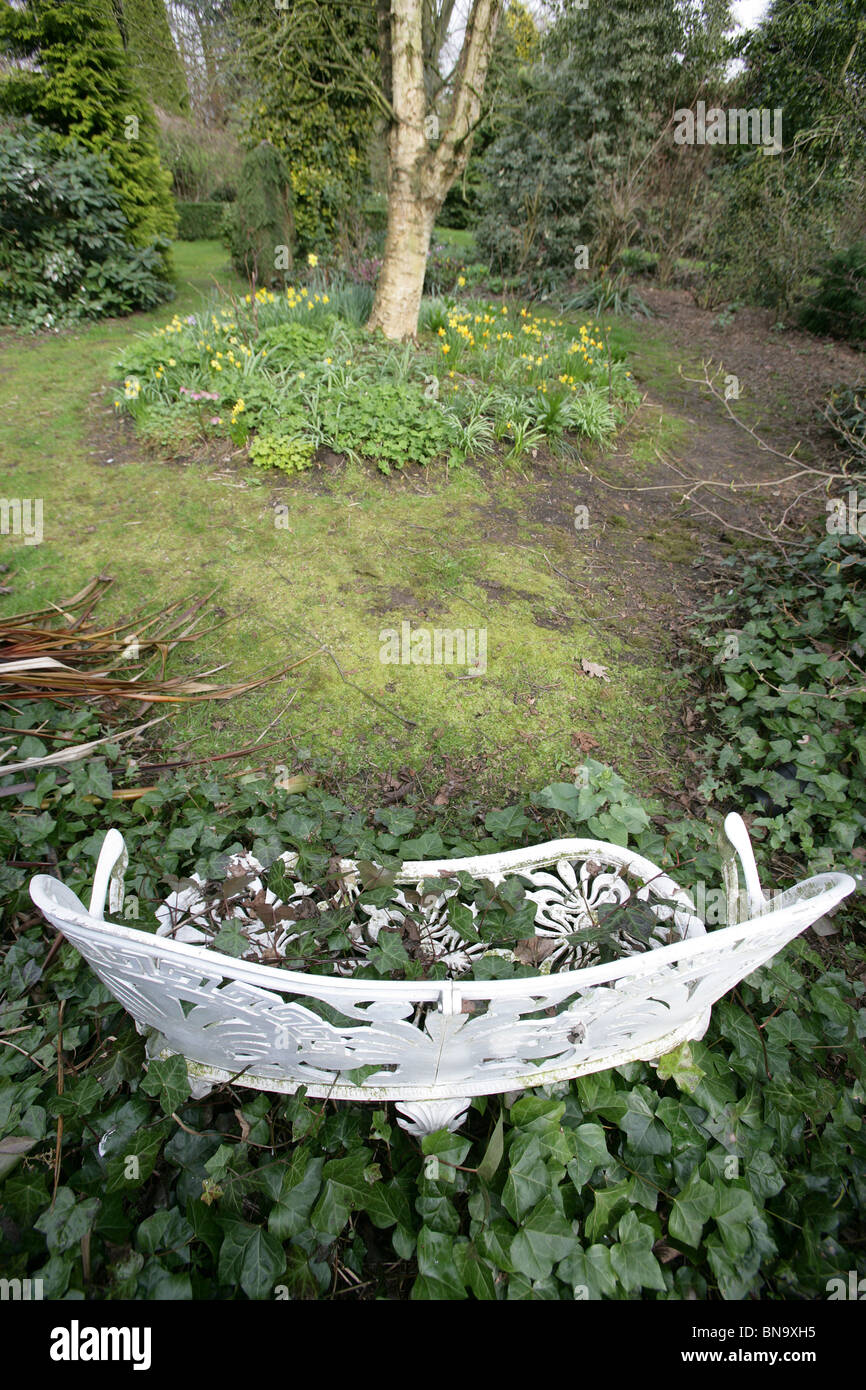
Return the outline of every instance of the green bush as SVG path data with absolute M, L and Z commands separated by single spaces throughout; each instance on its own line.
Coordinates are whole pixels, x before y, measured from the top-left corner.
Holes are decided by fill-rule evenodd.
M 232 206 L 227 222 L 226 235 L 233 262 L 239 273 L 261 285 L 278 285 L 284 282 L 285 272 L 292 264 L 295 239 L 292 212 L 292 198 L 289 172 L 283 157 L 272 145 L 263 141 L 245 157 L 240 176 L 237 200 Z M 282 269 L 277 266 L 278 248 L 285 248 L 286 265 Z
M 29 124 L 19 132 L 0 131 L 0 320 L 31 328 L 55 327 L 82 319 L 125 314 L 160 303 L 173 295 L 173 288 L 165 279 L 159 244 L 144 248 L 132 246 L 129 230 L 104 160 Z
M 31 118 L 66 141 L 74 140 L 86 150 L 106 155 L 109 176 L 129 228 L 129 238 L 137 247 L 150 247 L 157 238 L 171 238 L 176 230 L 176 218 L 168 173 L 161 167 L 157 146 L 157 129 L 153 110 L 124 48 L 110 0 L 78 0 L 60 5 L 30 0 L 20 9 L 0 5 L 0 52 L 19 60 L 0 77 L 0 111 Z
M 866 341 L 866 240 L 861 240 L 831 257 L 824 270 L 820 284 L 813 297 L 800 311 L 800 324 L 810 332 L 829 335 L 857 344 Z
M 333 447 L 341 452 L 356 453 L 376 460 L 380 470 L 388 475 L 391 465 L 400 467 L 409 462 L 428 464 L 439 455 L 448 454 L 457 443 L 456 421 L 442 410 L 437 401 L 428 399 L 418 387 L 409 383 L 381 381 L 371 383 L 360 392 L 334 402 L 326 398 L 322 415 L 323 428 L 334 441 Z
M 190 202 L 182 201 L 177 203 L 178 219 L 178 239 L 183 240 L 216 239 L 222 235 L 225 203 L 221 201 L 209 200 L 200 202 Z
M 171 174 L 173 194 L 178 202 L 202 202 L 210 199 L 229 202 L 234 201 L 242 159 L 240 147 L 232 131 L 221 127 L 204 125 L 201 121 L 159 111 L 158 116 L 159 125 L 158 144 L 161 161 Z
M 828 505 L 828 535 L 794 562 L 766 552 L 730 561 L 731 579 L 706 615 L 698 673 L 710 693 L 698 704 L 710 718 L 711 731 L 705 739 L 704 760 L 709 769 L 700 790 L 708 800 L 756 811 L 752 834 L 817 871 L 836 866 L 855 867 L 854 853 L 866 833 L 866 700 L 860 673 L 866 641 L 866 565 L 862 535 L 852 523 L 847 495 L 836 508 Z M 866 517 L 866 499 L 862 499 L 855 520 Z M 844 530 L 834 518 L 845 508 Z

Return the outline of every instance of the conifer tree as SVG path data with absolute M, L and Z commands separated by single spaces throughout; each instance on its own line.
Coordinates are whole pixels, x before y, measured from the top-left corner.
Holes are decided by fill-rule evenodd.
M 18 10 L 6 1 L 0 7 L 0 52 L 20 61 L 0 81 L 0 111 L 27 117 L 88 149 L 104 154 L 135 244 L 141 246 L 174 234 L 176 223 L 170 176 L 159 164 L 153 108 L 138 81 L 131 61 L 124 48 L 111 0 L 29 0 Z

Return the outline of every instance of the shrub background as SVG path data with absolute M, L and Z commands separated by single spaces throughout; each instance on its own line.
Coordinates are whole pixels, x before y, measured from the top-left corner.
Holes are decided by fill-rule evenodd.
M 0 321 L 31 327 L 48 327 L 151 307 L 173 295 L 173 286 L 166 280 L 159 242 L 147 247 L 135 247 L 105 160 L 28 123 L 21 130 L 0 129 Z

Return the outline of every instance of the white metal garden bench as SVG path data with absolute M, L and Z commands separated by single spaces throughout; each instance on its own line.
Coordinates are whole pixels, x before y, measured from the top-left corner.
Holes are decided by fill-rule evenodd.
M 122 910 L 127 851 L 119 831 L 108 831 L 99 857 L 88 911 L 64 884 L 46 874 L 33 877 L 29 892 L 38 909 L 77 949 L 147 1037 L 147 1056 L 183 1055 L 196 1098 L 223 1081 L 264 1091 L 292 1093 L 303 1085 L 310 1097 L 396 1103 L 401 1125 L 415 1135 L 461 1125 L 472 1097 L 546 1085 L 638 1060 L 651 1061 L 706 1032 L 713 1003 L 854 890 L 854 878 L 842 872 L 820 874 L 768 899 L 760 885 L 748 832 L 740 816 L 731 814 L 724 827 L 742 868 L 745 886 L 741 891 L 734 852 L 725 857 L 725 884 L 731 924 L 707 933 L 688 894 L 648 860 L 624 848 L 588 839 L 567 839 L 475 858 L 404 863 L 396 885 L 412 886 L 460 871 L 497 882 L 516 872 L 531 886 L 527 894 L 537 902 L 536 934 L 562 938 L 588 924 L 597 906 L 634 898 L 650 907 L 660 924 L 650 948 L 610 963 L 506 980 L 385 981 L 314 975 L 228 956 L 194 942 L 172 939 L 105 919 Z M 423 910 L 441 936 L 444 895 L 428 897 Z M 342 861 L 347 882 L 359 881 L 354 861 Z

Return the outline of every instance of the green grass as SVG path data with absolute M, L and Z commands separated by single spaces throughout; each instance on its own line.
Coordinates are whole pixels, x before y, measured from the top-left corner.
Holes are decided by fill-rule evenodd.
M 193 312 L 215 284 L 242 291 L 217 242 L 176 245 L 178 300 L 161 311 L 48 337 L 0 336 L 0 449 L 15 467 L 15 495 L 44 498 L 45 540 L 38 547 L 2 538 L 12 592 L 3 602 L 6 614 L 58 602 L 100 572 L 117 580 L 100 616 L 123 616 L 211 589 L 230 621 L 190 651 L 172 655 L 170 671 L 189 673 L 227 662 L 225 678 L 238 679 L 321 651 L 289 678 L 221 706 L 190 706 L 172 715 L 174 734 L 202 755 L 230 751 L 255 740 L 274 722 L 264 741 L 282 740 L 266 757 L 291 767 L 307 759 L 352 780 L 411 766 L 435 784 L 446 762 L 470 771 L 469 796 L 545 783 L 581 762 L 571 737 L 579 729 L 598 739 L 598 753 L 640 786 L 635 754 L 659 745 L 672 725 L 672 681 L 664 651 L 636 649 L 583 607 L 581 545 L 575 540 L 570 493 L 559 502 L 561 520 L 527 535 L 524 518 L 546 496 L 549 480 L 494 471 L 413 469 L 385 480 L 370 466 L 330 466 L 293 479 L 255 470 L 226 442 L 202 462 L 183 449 L 147 452 L 130 424 L 114 417 L 113 366 L 134 335 Z M 455 666 L 383 664 L 381 633 L 404 623 L 426 628 L 487 630 L 487 672 L 474 678 Z M 609 684 L 581 674 L 581 657 L 609 667 Z M 279 503 L 288 505 L 287 527 L 276 526 Z
M 435 226 L 431 240 L 433 244 L 440 243 L 449 243 L 465 251 L 474 253 L 475 245 L 474 234 L 471 229 L 455 229 Z M 472 259 L 469 255 L 466 259 Z

